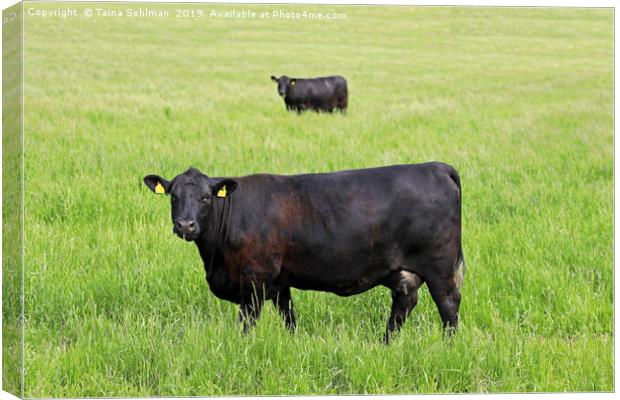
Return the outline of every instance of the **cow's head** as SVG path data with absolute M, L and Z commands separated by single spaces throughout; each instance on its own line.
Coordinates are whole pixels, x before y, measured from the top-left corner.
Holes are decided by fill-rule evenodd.
M 281 97 L 287 96 L 286 95 L 291 86 L 294 86 L 296 82 L 296 79 L 287 77 L 288 76 L 282 76 L 279 78 L 274 77 L 276 76 L 271 76 L 271 80 L 278 83 L 278 92 Z
M 173 226 L 173 232 L 178 236 L 188 241 L 196 240 L 205 232 L 209 223 L 215 223 L 213 210 L 217 202 L 222 201 L 238 188 L 238 182 L 233 179 L 212 179 L 193 167 L 169 181 L 157 175 L 148 175 L 144 177 L 144 182 L 147 187 L 156 194 L 169 195 L 171 200 L 171 214 Z

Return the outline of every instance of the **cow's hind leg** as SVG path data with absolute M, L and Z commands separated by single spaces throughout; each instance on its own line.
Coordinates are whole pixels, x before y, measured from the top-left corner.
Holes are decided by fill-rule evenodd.
M 272 299 L 273 303 L 278 309 L 281 315 L 285 322 L 287 329 L 292 332 L 296 329 L 296 320 L 293 306 L 291 297 L 290 288 L 287 288 L 280 290 L 275 298 Z
M 338 107 L 341 113 L 346 114 L 348 103 L 348 96 L 343 96 L 345 97 L 340 98 L 338 103 Z
M 447 333 L 451 335 L 455 332 L 458 326 L 458 315 L 461 298 L 460 290 L 457 285 L 456 279 L 452 278 L 440 280 L 435 280 L 427 282 L 431 296 L 436 304 L 443 323 L 444 328 Z
M 413 272 L 405 271 L 398 271 L 389 276 L 384 284 L 392 290 L 392 302 L 391 311 L 384 339 L 385 343 L 388 344 L 391 336 L 394 332 L 400 330 L 407 317 L 416 305 L 418 301 L 418 288 L 422 285 L 423 281 L 421 277 Z

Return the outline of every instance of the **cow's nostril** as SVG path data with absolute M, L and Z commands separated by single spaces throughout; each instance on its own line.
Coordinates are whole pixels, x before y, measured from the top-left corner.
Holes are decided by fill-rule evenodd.
M 179 231 L 192 232 L 194 232 L 196 228 L 195 223 L 195 221 L 191 220 L 175 220 L 174 223 L 176 227 Z

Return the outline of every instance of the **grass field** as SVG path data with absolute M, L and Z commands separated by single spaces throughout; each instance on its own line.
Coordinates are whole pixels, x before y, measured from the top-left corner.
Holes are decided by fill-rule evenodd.
M 588 391 L 613 391 L 613 11 L 609 9 L 565 9 L 252 6 L 252 10 L 295 9 L 345 12 L 347 19 L 335 21 L 298 20 L 176 19 L 172 4 L 170 18 L 25 18 L 25 215 L 26 221 L 25 336 L 25 397 L 277 394 Z M 272 305 L 267 306 L 255 330 L 245 337 L 240 334 L 236 306 L 217 299 L 209 292 L 196 248 L 172 235 L 168 201 L 149 192 L 140 180 L 150 172 L 171 178 L 192 165 L 211 175 L 316 172 L 433 160 L 448 162 L 459 170 L 463 184 L 463 236 L 466 267 L 459 335 L 451 342 L 442 339 L 440 318 L 425 286 L 421 291 L 420 303 L 389 348 L 380 343 L 390 307 L 389 291 L 382 287 L 348 299 L 325 293 L 293 291 L 300 326 L 296 335 L 289 335 Z M 339 73 L 349 80 L 350 99 L 348 116 L 287 113 L 270 75 L 318 76 Z M 55 8 L 63 6 L 27 3 L 26 7 Z M 229 10 L 236 7 L 206 5 L 203 9 Z M 107 4 L 106 8 L 123 10 L 131 6 Z

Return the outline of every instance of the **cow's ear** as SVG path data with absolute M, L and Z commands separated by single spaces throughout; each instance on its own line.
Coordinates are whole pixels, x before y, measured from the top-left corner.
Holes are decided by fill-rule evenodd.
M 296 84 L 296 79 L 291 79 L 290 81 L 290 85 L 293 86 Z
M 275 82 L 279 81 L 278 80 L 275 76 L 271 76 L 271 80 Z
M 226 178 L 216 182 L 212 187 L 212 193 L 217 197 L 224 198 L 228 196 L 237 189 L 238 185 L 237 181 L 233 179 Z
M 170 187 L 170 182 L 163 178 L 157 175 L 148 175 L 144 177 L 144 182 L 147 187 L 152 191 L 157 194 L 168 194 Z

